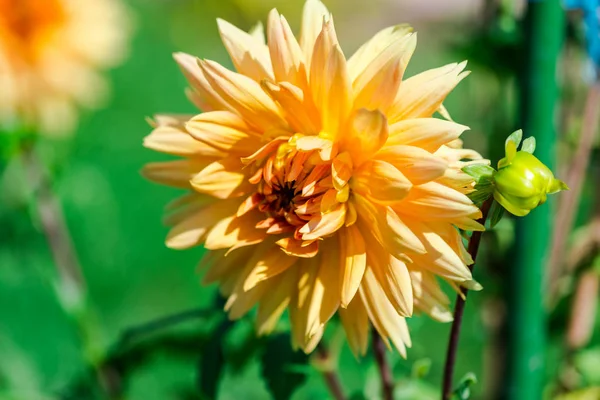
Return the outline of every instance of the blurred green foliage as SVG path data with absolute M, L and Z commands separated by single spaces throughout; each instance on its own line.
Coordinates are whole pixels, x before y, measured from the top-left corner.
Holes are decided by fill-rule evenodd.
M 142 148 L 142 139 L 150 130 L 143 118 L 158 113 L 195 113 L 183 94 L 185 82 L 170 54 L 175 51 L 184 51 L 231 66 L 217 33 L 215 18 L 219 16 L 247 29 L 268 7 L 257 1 L 177 0 L 129 0 L 137 27 L 128 61 L 109 73 L 113 88 L 112 100 L 104 109 L 84 116 L 73 142 L 40 141 L 37 147 L 51 169 L 89 290 L 89 304 L 97 316 L 96 345 L 105 350 L 104 359 L 96 370 L 86 362 L 83 341 L 73 320 L 62 309 L 51 283 L 56 278 L 52 259 L 32 205 L 32 196 L 18 159 L 3 160 L 0 201 L 0 400 L 101 399 L 108 388 L 130 400 L 201 399 L 321 399 L 330 398 L 316 359 L 291 350 L 285 324 L 270 338 L 255 338 L 250 318 L 228 323 L 215 287 L 201 287 L 195 268 L 204 252 L 200 248 L 177 253 L 162 244 L 167 231 L 160 223 L 163 206 L 178 192 L 146 181 L 138 173 L 141 166 L 162 156 Z M 456 120 L 474 128 L 464 139 L 480 151 L 514 128 L 515 93 L 513 64 L 519 33 L 504 13 L 491 31 L 473 28 L 470 32 L 451 24 L 422 38 L 409 73 L 470 57 L 473 75 L 456 89 L 445 104 Z M 486 290 L 470 295 L 463 323 L 456 377 L 475 371 L 479 384 L 467 377 L 459 387 L 459 398 L 480 398 L 501 385 L 503 346 L 503 322 L 507 312 L 501 296 L 507 285 L 505 265 L 513 235 L 512 221 L 504 219 L 484 241 L 485 252 L 475 274 Z M 413 346 L 406 361 L 390 351 L 388 358 L 397 382 L 394 394 L 397 399 L 438 399 L 449 326 L 418 315 L 409 320 Z M 337 320 L 327 330 L 325 342 L 349 399 L 372 399 L 380 397 L 379 375 L 371 355 L 356 361 L 341 334 Z M 586 385 L 598 385 L 598 322 L 591 346 L 574 358 L 574 364 Z M 552 362 L 563 362 L 562 339 L 570 296 L 552 317 L 558 321 L 549 351 Z M 302 2 L 274 2 L 297 29 Z M 179 320 L 164 320 L 155 326 L 144 323 L 193 309 Z M 344 15 L 350 13 L 339 0 L 327 4 Z M 490 149 L 489 156 L 495 162 L 503 152 L 500 146 Z M 550 387 L 560 373 L 550 367 Z M 336 18 L 336 24 L 343 27 L 345 18 Z M 384 25 L 374 24 L 372 34 Z M 350 43 L 348 49 L 355 49 L 359 43 Z

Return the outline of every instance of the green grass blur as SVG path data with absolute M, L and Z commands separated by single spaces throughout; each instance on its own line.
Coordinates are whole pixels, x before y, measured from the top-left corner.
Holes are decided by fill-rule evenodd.
M 130 53 L 123 65 L 107 73 L 112 85 L 111 101 L 101 110 L 84 114 L 76 136 L 69 142 L 44 141 L 40 145 L 45 158 L 55 165 L 54 180 L 88 284 L 90 305 L 97 312 L 98 346 L 109 349 L 126 329 L 166 315 L 201 307 L 215 309 L 216 287 L 202 287 L 196 268 L 203 252 L 200 248 L 179 252 L 163 246 L 167 228 L 161 224 L 162 207 L 179 192 L 148 182 L 138 172 L 145 163 L 168 158 L 143 148 L 142 139 L 151 130 L 144 119 L 158 113 L 195 113 L 194 108 L 184 97 L 185 82 L 171 56 L 174 51 L 184 51 L 232 66 L 216 32 L 216 16 L 248 29 L 273 6 L 278 6 L 293 26 L 298 29 L 302 1 L 279 1 L 266 2 L 235 0 L 129 0 L 135 26 Z M 88 371 L 82 350 L 82 341 L 71 318 L 63 311 L 51 285 L 55 274 L 51 256 L 30 202 L 17 200 L 26 197 L 26 184 L 5 183 L 0 212 L 0 399 L 27 400 L 64 398 L 64 392 Z M 494 369 L 503 355 L 495 326 L 507 313 L 500 296 L 507 285 L 504 266 L 512 236 L 512 222 L 507 220 L 498 225 L 499 234 L 483 245 L 497 256 L 489 265 L 479 265 L 476 275 L 486 290 L 469 295 L 462 332 L 456 378 L 473 371 L 481 382 L 473 388 L 473 398 L 483 399 L 486 388 L 494 387 L 499 371 Z M 484 152 L 497 131 L 506 136 L 514 126 L 514 88 L 496 76 L 492 67 L 476 62 L 469 65 L 473 75 L 460 85 L 445 103 L 455 120 L 473 128 L 464 138 L 468 145 Z M 198 376 L 210 374 L 212 355 L 191 349 L 187 352 L 155 351 L 130 372 L 123 398 L 132 400 L 197 399 Z M 413 343 L 406 361 L 394 353 L 388 353 L 398 384 L 398 399 L 437 399 L 450 325 L 436 323 L 424 316 L 416 316 L 409 321 Z M 418 25 L 419 44 L 408 74 L 464 59 L 472 53 L 451 44 L 465 41 L 459 24 L 450 22 Z M 325 3 L 334 11 L 341 41 L 348 54 L 379 29 L 393 23 L 406 22 L 401 16 L 383 16 L 358 6 L 354 11 L 340 0 Z M 339 372 L 347 393 L 359 398 L 377 398 L 379 378 L 371 356 L 357 362 L 333 324 L 326 337 L 332 350 L 341 350 Z M 227 365 L 218 384 L 218 399 L 271 399 L 261 368 L 261 354 L 250 353 L 250 359 L 239 365 Z M 292 397 L 296 400 L 329 398 L 319 371 L 308 369 L 305 380 Z M 249 321 L 243 320 L 225 336 L 228 349 L 244 344 L 251 330 Z M 168 331 L 195 332 L 215 323 L 198 318 Z M 347 43 L 343 33 L 351 33 L 360 12 L 366 12 L 362 38 L 356 32 Z M 490 145 L 488 157 L 497 159 L 499 149 Z M 553 341 L 548 352 L 562 356 Z M 86 394 L 73 398 L 87 400 Z

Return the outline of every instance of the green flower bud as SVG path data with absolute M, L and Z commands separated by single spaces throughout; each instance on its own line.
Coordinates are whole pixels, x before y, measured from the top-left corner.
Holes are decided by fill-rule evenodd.
M 511 213 L 517 216 L 525 216 L 533 209 L 547 201 L 547 195 L 569 189 L 565 183 L 555 178 L 551 170 L 532 154 L 535 148 L 535 139 L 531 137 L 525 140 L 520 151 L 516 150 L 521 141 L 522 135 L 521 130 L 509 135 L 505 145 L 506 157 L 500 160 L 498 164 L 498 170 L 494 176 L 495 186 L 493 195 L 495 200 Z

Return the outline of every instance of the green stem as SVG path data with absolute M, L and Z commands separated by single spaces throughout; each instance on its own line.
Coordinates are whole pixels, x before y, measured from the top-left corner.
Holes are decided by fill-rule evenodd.
M 544 353 L 546 341 L 546 317 L 543 304 L 544 294 L 544 272 L 550 241 L 551 233 L 552 209 L 547 205 L 533 210 L 527 218 L 517 219 L 516 250 L 514 261 L 510 266 L 509 312 L 508 357 L 506 384 L 508 399 L 542 399 L 544 379 Z M 555 156 L 555 107 L 558 95 L 558 89 L 556 79 L 556 69 L 564 34 L 564 15 L 560 0 L 530 0 L 525 21 L 526 47 L 522 63 L 524 67 L 522 84 L 521 115 L 524 131 L 529 135 L 535 136 L 537 141 L 536 156 L 552 170 Z

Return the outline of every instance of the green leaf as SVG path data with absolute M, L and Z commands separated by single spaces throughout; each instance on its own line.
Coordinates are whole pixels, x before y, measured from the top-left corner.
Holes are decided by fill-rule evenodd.
M 577 370 L 588 384 L 596 386 L 600 384 L 600 363 L 597 362 L 600 358 L 600 346 L 596 346 L 583 350 L 574 357 L 574 364 Z
M 521 151 L 523 151 L 532 154 L 534 153 L 536 146 L 536 141 L 535 137 L 531 136 L 524 140 L 522 144 Z
M 349 399 L 350 400 L 368 400 L 365 396 L 361 391 L 357 391 L 357 392 L 352 393 Z
M 221 323 L 203 349 L 199 365 L 198 387 L 202 396 L 211 399 L 217 398 L 219 384 L 221 379 L 223 370 L 225 366 L 225 359 L 222 345 L 223 341 L 223 337 L 232 325 L 232 321 L 226 320 Z
M 520 144 L 522 139 L 523 133 L 521 129 L 519 129 L 508 136 L 507 140 L 506 138 L 505 146 L 509 146 L 508 145 L 509 142 L 513 142 L 515 144 L 515 148 L 518 148 L 519 144 Z
M 463 377 L 457 386 L 453 393 L 454 397 L 459 400 L 468 400 L 471 395 L 471 387 L 478 382 L 475 373 L 469 372 Z
M 489 221 L 489 228 L 492 230 L 501 219 L 504 214 L 504 209 L 500 204 L 495 201 L 494 201 L 491 207 Z
M 299 372 L 297 367 L 308 364 L 308 356 L 303 352 L 291 350 L 290 337 L 287 333 L 272 336 L 267 340 L 264 353 L 261 358 L 262 368 L 262 374 L 265 379 L 268 388 L 275 400 L 285 400 L 289 399 L 298 387 L 303 384 L 306 379 L 306 375 Z
M 476 184 L 484 184 L 491 181 L 495 173 L 496 172 L 494 168 L 488 165 L 482 164 L 472 164 L 462 168 L 462 171 L 474 178 Z
M 475 190 L 467 195 L 471 201 L 475 204 L 479 205 L 486 201 L 493 193 L 494 188 L 493 184 L 486 184 L 484 185 L 476 185 Z
M 476 204 L 481 204 L 485 201 L 492 195 L 494 187 L 494 177 L 496 170 L 489 165 L 481 164 L 472 164 L 462 168 L 462 171 L 474 178 L 476 184 L 475 187 L 475 191 L 468 194 L 468 197 Z
M 428 375 L 431 368 L 432 363 L 431 359 L 427 358 L 423 358 L 418 360 L 413 363 L 411 375 L 412 378 L 419 379 L 423 378 Z

